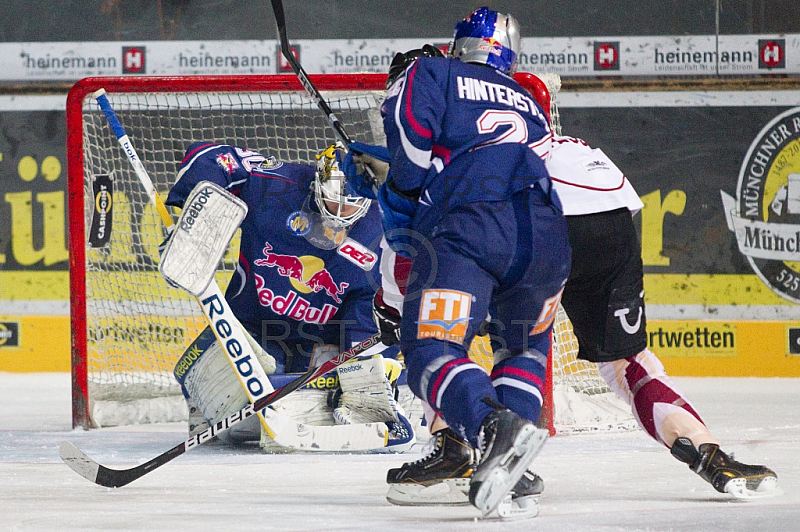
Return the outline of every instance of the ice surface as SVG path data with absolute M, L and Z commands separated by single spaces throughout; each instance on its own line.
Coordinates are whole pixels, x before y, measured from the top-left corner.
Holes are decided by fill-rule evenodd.
M 552 437 L 534 463 L 546 486 L 538 518 L 520 521 L 480 520 L 474 508 L 398 507 L 385 502 L 385 471 L 419 455 L 267 455 L 254 448 L 236 450 L 214 444 L 202 445 L 123 488 L 111 489 L 94 485 L 69 469 L 58 457 L 59 442 L 67 439 L 105 466 L 129 467 L 157 456 L 185 439 L 184 426 L 176 424 L 87 431 L 71 429 L 70 378 L 67 374 L 0 374 L 0 530 L 161 530 L 422 531 L 528 530 L 533 531 L 800 531 L 800 379 L 675 378 L 723 446 L 741 461 L 766 464 L 777 472 L 783 496 L 746 502 L 731 500 L 713 489 L 641 432 Z

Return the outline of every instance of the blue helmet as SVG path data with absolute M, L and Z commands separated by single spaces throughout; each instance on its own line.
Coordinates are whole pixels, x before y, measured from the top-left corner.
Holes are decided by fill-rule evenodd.
M 520 48 L 520 36 L 519 25 L 516 19 L 510 14 L 503 15 L 486 7 L 480 7 L 456 25 L 454 37 L 450 52 L 451 56 L 463 62 L 483 64 L 490 66 L 506 74 L 513 73 Z

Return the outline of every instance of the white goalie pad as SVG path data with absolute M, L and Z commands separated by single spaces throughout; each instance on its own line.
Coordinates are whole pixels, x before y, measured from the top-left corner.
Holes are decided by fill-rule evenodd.
M 195 186 L 184 204 L 184 208 L 162 255 L 158 270 L 170 284 L 195 296 L 200 296 L 212 280 L 233 236 L 247 213 L 247 205 L 218 185 L 207 181 L 202 181 Z
M 186 391 L 204 419 L 213 424 L 242 409 L 247 404 L 248 399 L 235 374 L 231 369 L 225 352 L 218 342 L 214 342 L 204 352 L 200 353 L 186 373 L 183 384 Z M 260 435 L 260 423 L 258 417 L 254 416 L 238 425 L 231 431 L 238 434 L 235 440 L 246 441 L 250 439 L 258 439 Z M 243 331 L 259 363 L 267 374 L 274 373 L 276 366 L 274 358 L 261 348 L 247 331 Z M 226 439 L 225 435 L 221 435 L 221 439 Z M 255 436 L 248 436 L 248 432 Z
M 380 421 L 399 421 L 400 407 L 395 399 L 390 377 L 396 379 L 402 369 L 398 363 L 390 359 L 384 360 L 381 354 L 366 358 L 357 358 L 341 365 L 337 368 L 342 394 L 338 404 L 333 413 L 334 420 L 339 424 L 366 423 Z M 394 372 L 394 364 L 398 365 Z

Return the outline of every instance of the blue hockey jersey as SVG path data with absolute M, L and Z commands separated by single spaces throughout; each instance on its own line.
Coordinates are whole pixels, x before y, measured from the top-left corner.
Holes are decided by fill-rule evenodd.
M 381 109 L 391 160 L 389 178 L 398 190 L 419 195 L 421 204 L 437 206 L 439 211 L 446 211 L 460 204 L 476 201 L 503 199 L 540 181 L 546 193 L 550 190 L 548 173 L 542 158 L 546 156 L 552 140 L 552 134 L 542 109 L 521 86 L 512 79 L 492 68 L 460 62 L 454 59 L 421 57 L 391 86 Z
M 242 199 L 250 209 L 242 224 L 239 261 L 226 292 L 226 297 L 234 313 L 248 330 L 281 365 L 290 359 L 285 371 L 306 371 L 315 344 L 331 344 L 346 349 L 378 332 L 372 318 L 372 297 L 381 280 L 379 272 L 381 225 L 377 205 L 352 226 L 347 239 L 334 249 L 322 250 L 302 237 L 310 228 L 301 211 L 310 193 L 315 171 L 314 165 L 281 162 L 244 148 L 211 143 L 195 143 L 188 149 L 166 204 L 180 207 L 196 184 L 204 180 L 216 183 Z M 312 197 L 310 204 L 312 209 L 317 209 Z

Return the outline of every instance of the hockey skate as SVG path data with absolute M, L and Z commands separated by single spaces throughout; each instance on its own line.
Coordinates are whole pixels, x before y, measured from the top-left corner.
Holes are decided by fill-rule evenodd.
M 485 516 L 494 511 L 523 475 L 529 465 L 541 449 L 549 434 L 547 430 L 541 429 L 505 408 L 499 408 L 487 416 L 482 425 L 478 438 L 480 458 L 470 483 L 469 500 Z
M 430 443 L 432 448 L 426 456 L 416 461 L 403 464 L 400 468 L 390 469 L 387 473 L 387 482 L 390 486 L 386 498 L 391 504 L 416 506 L 431 505 L 469 505 L 468 491 L 470 478 L 475 464 L 473 451 L 469 444 L 450 428 L 445 428 L 434 433 Z
M 498 516 L 504 519 L 516 519 L 536 517 L 539 512 L 539 504 L 538 500 L 544 489 L 544 483 L 542 479 L 530 470 L 526 470 L 523 475 L 511 491 L 501 502 L 497 508 L 497 512 Z
M 781 494 L 777 484 L 777 476 L 773 471 L 764 466 L 756 465 L 750 465 L 735 461 L 732 457 L 720 450 L 717 444 L 701 444 L 698 450 L 688 438 L 677 438 L 671 449 L 671 454 L 681 461 L 688 464 L 690 469 L 712 485 L 719 493 L 727 493 L 738 499 L 745 499 L 769 497 Z

